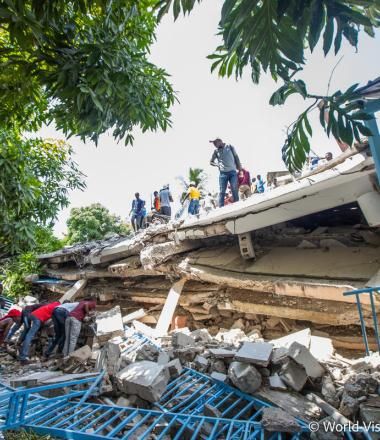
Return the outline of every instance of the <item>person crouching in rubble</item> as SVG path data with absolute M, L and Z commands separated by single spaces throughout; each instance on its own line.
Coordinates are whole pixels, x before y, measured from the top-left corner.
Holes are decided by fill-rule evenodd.
M 32 342 L 34 338 L 44 323 L 45 323 L 52 318 L 52 315 L 56 307 L 60 306 L 62 304 L 57 301 L 42 306 L 33 311 L 30 315 L 30 328 L 26 334 L 20 350 L 19 359 L 22 364 L 25 364 L 29 362 L 29 354 Z
M 64 301 L 64 303 L 55 308 L 52 315 L 52 319 L 54 327 L 54 339 L 50 343 L 45 353 L 45 358 L 48 359 L 51 355 L 58 345 L 57 354 L 63 354 L 63 350 L 65 341 L 65 324 L 66 320 L 69 315 L 79 304 L 79 302 L 74 302 Z
M 30 305 L 23 307 L 21 314 L 20 320 L 13 326 L 6 337 L 5 342 L 8 343 L 10 342 L 13 335 L 22 327 L 24 327 L 17 341 L 17 345 L 20 346 L 24 340 L 26 335 L 29 330 L 31 325 L 30 318 L 31 313 L 41 307 L 47 304 L 46 302 L 40 303 Z
M 63 352 L 64 357 L 66 357 L 75 350 L 76 346 L 80 333 L 83 320 L 88 315 L 94 314 L 96 306 L 96 302 L 93 298 L 89 297 L 79 302 L 79 304 L 71 311 L 66 319 L 65 324 L 65 341 L 64 345 Z
M 14 323 L 16 325 L 20 322 L 21 318 L 21 311 L 20 311 L 16 309 L 11 309 L 8 313 L 7 315 L 0 319 L 0 346 L 1 346 L 5 343 L 6 345 L 8 335 L 10 330 Z

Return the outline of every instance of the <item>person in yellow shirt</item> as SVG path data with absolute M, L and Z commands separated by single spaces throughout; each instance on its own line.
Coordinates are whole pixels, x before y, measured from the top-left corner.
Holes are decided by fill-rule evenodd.
M 191 182 L 189 186 L 188 191 L 182 202 L 183 203 L 188 197 L 190 201 L 188 209 L 188 213 L 191 215 L 195 215 L 199 214 L 199 210 L 201 193 L 194 182 Z

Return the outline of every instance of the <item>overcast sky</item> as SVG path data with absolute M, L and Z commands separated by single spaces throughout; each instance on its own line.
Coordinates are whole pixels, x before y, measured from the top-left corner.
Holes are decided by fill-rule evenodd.
M 168 71 L 180 102 L 172 108 L 172 127 L 165 133 L 135 133 L 135 142 L 133 147 L 117 144 L 110 135 L 102 135 L 98 148 L 89 142 L 85 144 L 78 139 L 69 139 L 75 150 L 75 159 L 86 176 L 87 188 L 84 192 L 74 192 L 70 195 L 71 207 L 77 207 L 99 202 L 115 213 L 124 217 L 128 215 L 133 195 L 138 190 L 149 205 L 150 194 L 166 183 L 170 183 L 174 196 L 178 198 L 180 191 L 177 176 L 186 175 L 189 167 L 204 168 L 208 175 L 208 182 L 210 190 L 217 190 L 217 169 L 209 166 L 213 146 L 207 140 L 219 137 L 236 147 L 242 163 L 253 175 L 285 169 L 281 159 L 281 148 L 285 138 L 284 130 L 306 106 L 301 97 L 290 98 L 284 107 L 272 107 L 267 103 L 276 86 L 271 77 L 263 77 L 258 87 L 250 81 L 249 72 L 238 83 L 233 79 L 219 79 L 216 74 L 210 74 L 210 61 L 205 58 L 218 44 L 216 33 L 219 18 L 221 1 L 205 1 L 195 8 L 190 16 L 179 19 L 174 23 L 171 15 L 166 17 L 157 32 L 157 42 L 152 49 L 151 57 L 154 62 Z M 368 80 L 376 78 L 380 73 L 379 37 L 372 39 L 361 33 L 358 54 L 355 49 L 345 44 L 341 54 L 345 56 L 335 71 L 330 90 L 345 89 L 355 82 L 365 84 Z M 308 57 L 308 63 L 302 76 L 312 93 L 322 94 L 326 92 L 329 76 L 338 59 L 332 56 L 324 58 L 321 50 L 317 49 L 313 55 Z M 314 131 L 311 149 L 320 154 L 331 150 L 335 156 L 339 151 L 334 141 L 328 139 L 322 130 L 316 115 L 312 118 Z M 55 230 L 60 235 L 65 232 L 70 208 L 61 211 Z M 62 134 L 49 127 L 40 131 L 43 136 L 63 138 Z

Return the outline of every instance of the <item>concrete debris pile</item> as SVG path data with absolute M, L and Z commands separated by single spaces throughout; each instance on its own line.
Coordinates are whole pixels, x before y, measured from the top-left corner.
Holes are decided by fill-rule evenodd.
M 230 233 L 224 221 L 205 223 L 199 226 L 182 224 L 154 225 L 132 237 L 115 237 L 107 241 L 74 246 L 39 257 L 44 273 L 39 279 L 32 278 L 34 294 L 40 299 L 55 299 L 60 295 L 69 301 L 91 295 L 97 297 L 99 311 L 106 311 L 118 304 L 123 315 L 130 315 L 147 325 L 156 326 L 174 281 L 185 281 L 180 291 L 173 324 L 177 316 L 191 330 L 207 328 L 213 337 L 223 329 L 239 329 L 248 335 L 253 334 L 271 340 L 309 326 L 315 335 L 330 337 L 335 348 L 362 350 L 363 346 L 354 297 L 343 297 L 343 292 L 363 285 L 380 270 L 379 254 L 380 236 L 378 229 L 361 226 L 318 226 L 318 221 L 330 215 L 326 213 L 303 219 L 296 224 L 285 223 L 260 229 L 252 236 L 256 257 L 248 261 L 241 256 L 238 238 Z M 356 211 L 340 207 L 333 216 L 344 216 L 346 224 Z M 369 299 L 363 298 L 363 317 L 369 321 L 371 316 Z M 372 329 L 369 327 L 369 343 L 372 350 L 376 347 Z M 352 221 L 361 221 L 355 217 Z

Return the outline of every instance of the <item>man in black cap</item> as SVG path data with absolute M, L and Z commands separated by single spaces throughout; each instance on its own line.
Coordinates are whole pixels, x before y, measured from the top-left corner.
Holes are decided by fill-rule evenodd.
M 225 144 L 219 137 L 210 142 L 216 147 L 211 158 L 210 165 L 218 167 L 220 172 L 219 179 L 220 192 L 219 195 L 219 207 L 224 206 L 224 198 L 228 183 L 230 183 L 234 203 L 239 200 L 238 193 L 238 183 L 237 170 L 241 170 L 242 166 L 239 158 L 233 146 Z

